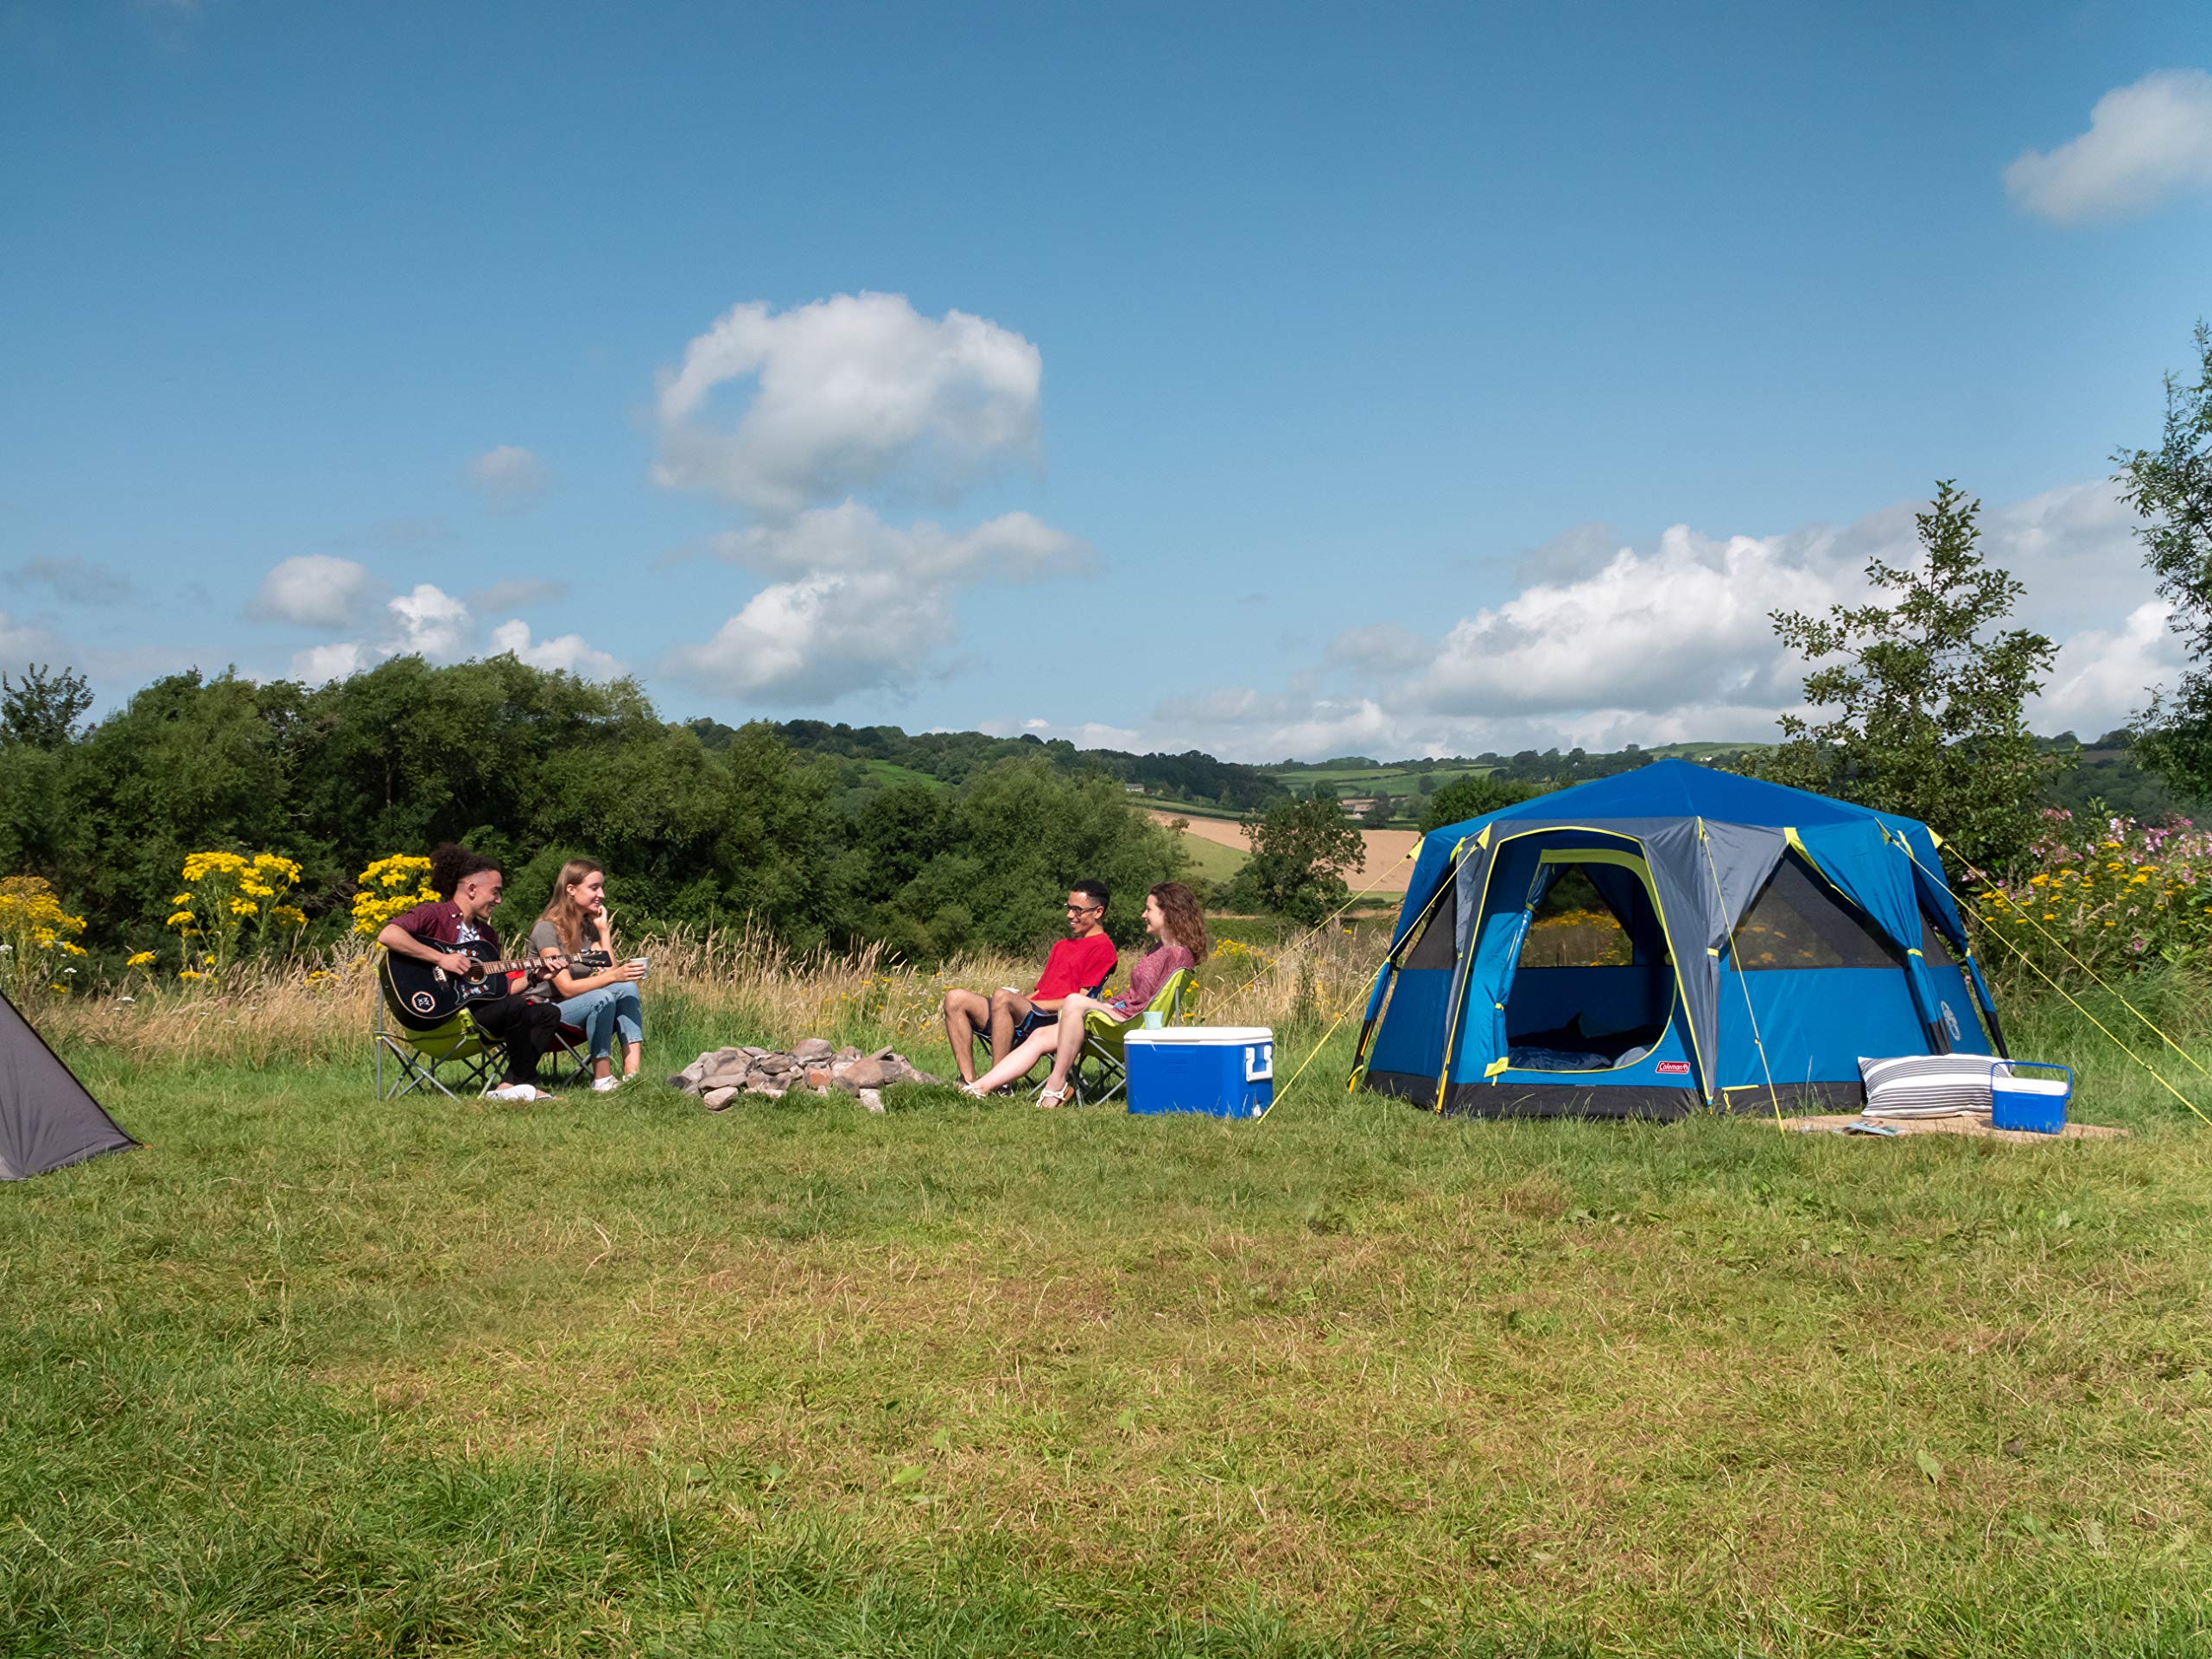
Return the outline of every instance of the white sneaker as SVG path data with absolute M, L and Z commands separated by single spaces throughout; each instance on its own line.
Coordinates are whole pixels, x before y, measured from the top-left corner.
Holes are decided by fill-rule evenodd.
M 511 1102 L 531 1102 L 548 1097 L 532 1085 L 525 1084 L 505 1084 L 486 1090 L 486 1097 Z
M 622 1079 L 612 1075 L 607 1077 L 594 1078 L 591 1085 L 593 1092 L 606 1093 L 613 1092 L 621 1085 Z

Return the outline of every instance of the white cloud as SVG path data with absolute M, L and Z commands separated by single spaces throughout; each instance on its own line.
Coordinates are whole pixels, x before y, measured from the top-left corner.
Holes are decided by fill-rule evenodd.
M 543 493 L 549 481 L 546 468 L 539 457 L 528 448 L 512 445 L 499 445 L 472 459 L 467 468 L 467 480 L 496 507 L 509 509 L 526 505 Z
M 2069 728 L 2087 741 L 2123 724 L 2148 702 L 2147 688 L 2171 685 L 2188 659 L 2185 646 L 2168 627 L 2171 606 L 2156 599 L 2138 606 L 2117 628 L 2085 630 L 2063 640 L 2050 684 L 2031 709 L 2031 723 L 2048 735 Z
M 1034 456 L 1039 444 L 1041 353 L 1020 334 L 957 309 L 935 321 L 918 314 L 902 296 L 866 292 L 834 297 L 778 313 L 759 301 L 737 305 L 689 344 L 680 367 L 662 373 L 657 408 L 660 449 L 652 476 L 667 487 L 709 490 L 761 513 L 782 516 L 888 481 L 917 486 L 944 500 L 1005 461 Z M 751 399 L 732 429 L 709 423 L 709 403 L 718 387 L 751 378 Z
M 721 558 L 767 575 L 794 576 L 812 574 L 889 575 L 919 587 L 988 580 L 1026 582 L 1088 569 L 1088 550 L 1075 538 L 1020 511 L 1001 515 L 963 533 L 925 519 L 903 528 L 884 524 L 870 508 L 849 501 L 841 505 L 804 512 L 788 525 L 755 527 L 716 537 L 708 544 Z
M 353 561 L 324 554 L 295 556 L 280 562 L 264 577 L 249 613 L 260 620 L 289 623 L 302 626 L 337 629 L 352 626 L 360 615 L 373 586 L 367 569 Z
M 788 526 L 760 526 L 718 537 L 712 546 L 728 562 L 779 579 L 753 595 L 709 641 L 670 651 L 662 665 L 671 674 L 704 690 L 786 704 L 825 702 L 855 690 L 909 686 L 927 669 L 955 632 L 950 600 L 963 588 L 987 582 L 1031 582 L 1087 569 L 1088 550 L 1076 539 L 1021 512 L 1002 515 L 963 532 L 924 521 L 905 527 L 885 524 L 868 507 L 849 503 L 803 513 Z
M 372 665 L 378 654 L 359 642 L 337 642 L 310 646 L 294 654 L 290 665 L 290 677 L 312 687 L 334 680 L 344 679 Z
M 36 625 L 10 616 L 8 613 L 0 610 L 0 672 L 20 671 L 35 662 L 60 666 L 67 658 L 54 637 Z
M 489 638 L 492 653 L 512 653 L 520 662 L 547 671 L 564 671 L 585 678 L 604 680 L 620 676 L 622 668 L 614 657 L 590 646 L 580 635 L 570 633 L 532 645 L 528 623 L 512 619 L 494 627 Z
M 1231 758 L 1261 760 L 1362 753 L 1394 756 L 1772 738 L 1777 713 L 1800 707 L 1804 664 L 1779 647 L 1769 614 L 1776 610 L 1817 611 L 1866 596 L 1869 558 L 1908 565 L 1917 560 L 1913 503 L 1898 503 L 1843 527 L 1819 526 L 1775 537 L 1712 537 L 1678 524 L 1646 546 L 1618 546 L 1594 559 L 1586 527 L 1564 537 L 1556 575 L 1538 565 L 1508 599 L 1470 612 L 1433 637 L 1392 624 L 1357 626 L 1340 633 L 1318 662 L 1293 671 L 1278 690 L 1239 686 L 1195 690 L 1163 702 L 1141 725 L 1141 747 L 1176 750 L 1194 745 Z M 2037 728 L 2097 734 L 2125 721 L 2179 663 L 2123 507 L 2106 481 L 2097 480 L 1984 512 L 1981 542 L 1987 557 L 2028 585 L 2016 622 L 2049 633 L 2061 647 L 2047 690 L 2030 709 Z
M 663 668 L 696 687 L 780 703 L 827 702 L 854 690 L 912 686 L 952 635 L 952 594 L 980 582 L 1032 582 L 1087 569 L 1083 543 L 1025 513 L 1005 513 L 969 531 L 950 531 L 926 520 L 907 526 L 887 525 L 866 506 L 847 502 L 801 514 L 790 525 L 731 531 L 714 543 L 726 561 L 781 579 L 760 589 L 706 642 L 668 652 Z
M 467 656 L 475 639 L 476 624 L 468 605 L 432 584 L 422 583 L 407 593 L 390 598 L 369 621 L 366 636 L 316 645 L 296 652 L 290 662 L 292 677 L 313 683 L 346 677 L 401 653 L 416 653 L 435 662 L 449 662 Z
M 2061 225 L 2145 213 L 2172 194 L 2212 187 L 2212 75 L 2196 68 L 2158 71 L 2102 95 L 2093 108 L 2089 129 L 2048 152 L 2027 150 L 2005 168 L 2004 182 L 2013 200 L 2032 213 Z
M 450 658 L 464 654 L 474 638 L 474 622 L 467 603 L 431 584 L 423 583 L 389 601 L 387 608 L 397 625 L 398 651 L 420 654 L 434 660 Z

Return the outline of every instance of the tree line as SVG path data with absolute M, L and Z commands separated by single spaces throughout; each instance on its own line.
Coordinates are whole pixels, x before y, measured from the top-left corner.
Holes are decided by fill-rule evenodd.
M 1091 875 L 1129 898 L 1110 919 L 1126 937 L 1135 933 L 1135 895 L 1182 867 L 1175 839 L 1135 809 L 1116 778 L 1018 752 L 992 760 L 949 788 L 899 782 L 854 802 L 841 791 L 835 766 L 760 724 L 702 734 L 662 719 L 633 681 L 594 683 L 504 657 L 441 667 L 406 656 L 323 688 L 188 672 L 158 679 L 94 724 L 81 676 L 34 671 L 0 696 L 0 873 L 41 875 L 92 923 L 86 944 L 117 951 L 154 943 L 187 855 L 214 849 L 272 850 L 300 862 L 299 903 L 324 932 L 341 929 L 355 876 L 373 859 L 458 840 L 501 861 L 509 873 L 510 916 L 542 905 L 561 862 L 580 852 L 605 861 L 628 922 L 706 925 L 753 918 L 798 948 L 879 941 L 920 960 L 976 948 L 1029 950 L 1057 933 L 1066 882 Z

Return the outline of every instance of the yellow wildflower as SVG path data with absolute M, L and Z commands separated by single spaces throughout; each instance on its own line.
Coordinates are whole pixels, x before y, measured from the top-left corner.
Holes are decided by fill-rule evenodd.
M 207 976 L 201 972 L 189 969 L 180 969 L 178 976 L 181 981 L 199 981 Z
M 168 918 L 164 925 L 170 926 L 183 926 L 193 923 L 195 918 L 194 913 L 188 910 L 180 910 Z
M 126 959 L 126 967 L 136 968 L 150 964 L 156 959 L 156 953 L 151 950 L 142 950 L 133 954 Z

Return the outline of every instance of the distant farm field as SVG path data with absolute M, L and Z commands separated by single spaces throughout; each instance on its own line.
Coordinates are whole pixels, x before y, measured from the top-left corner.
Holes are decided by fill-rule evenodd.
M 1348 874 L 1347 883 L 1355 894 L 1366 889 L 1382 895 L 1404 893 L 1409 883 L 1413 863 L 1408 855 L 1419 844 L 1421 835 L 1411 830 L 1370 830 L 1361 831 L 1367 849 L 1364 870 Z M 1219 880 L 1203 861 L 1216 855 L 1199 850 L 1205 844 L 1228 851 L 1231 860 L 1226 869 L 1231 875 L 1249 854 L 1249 837 L 1242 822 L 1188 816 L 1184 837 L 1201 874 Z M 1167 825 L 1188 815 L 1170 810 L 1149 809 L 1147 813 L 1155 821 Z

